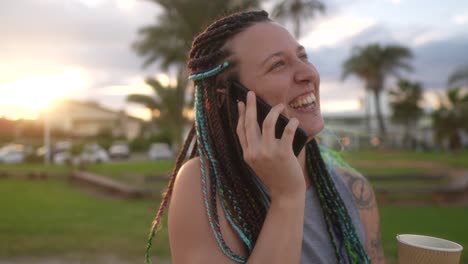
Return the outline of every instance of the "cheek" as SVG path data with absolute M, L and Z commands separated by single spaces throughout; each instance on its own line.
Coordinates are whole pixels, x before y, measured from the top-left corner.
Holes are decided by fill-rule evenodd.
M 288 87 L 287 82 L 282 81 L 277 79 L 270 79 L 268 80 L 259 80 L 258 85 L 254 88 L 256 88 L 255 93 L 259 96 L 272 106 L 282 103 L 287 106 L 288 102 L 287 103 L 288 97 Z
M 274 106 L 281 103 L 285 104 L 286 107 L 287 105 L 287 96 L 286 89 L 283 87 L 275 87 L 272 85 L 266 87 L 268 88 L 261 91 L 259 90 L 257 94 L 259 96 L 272 106 Z

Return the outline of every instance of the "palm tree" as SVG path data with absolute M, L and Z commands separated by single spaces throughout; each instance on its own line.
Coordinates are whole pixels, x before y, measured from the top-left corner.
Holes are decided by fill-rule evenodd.
M 448 141 L 448 146 L 450 150 L 458 150 L 462 148 L 461 141 L 461 132 L 464 131 L 468 134 L 468 90 L 460 88 L 454 88 L 447 90 L 446 94 L 439 96 L 439 109 L 433 112 L 432 116 L 433 120 L 433 126 L 435 138 L 438 143 L 443 142 L 446 138 Z
M 411 66 L 405 61 L 413 56 L 412 55 L 411 51 L 405 47 L 396 45 L 382 46 L 378 44 L 371 44 L 364 47 L 354 47 L 352 54 L 343 64 L 343 72 L 342 76 L 343 80 L 350 75 L 353 74 L 364 81 L 366 85 L 365 88 L 367 92 L 371 92 L 374 96 L 376 112 L 378 120 L 380 137 L 383 138 L 386 136 L 386 131 L 384 122 L 381 111 L 380 100 L 380 95 L 384 88 L 385 80 L 388 75 L 399 77 L 399 69 L 411 70 Z
M 464 65 L 466 66 L 460 67 L 452 73 L 448 80 L 448 84 L 450 85 L 454 85 L 458 84 L 463 85 L 467 85 L 468 87 L 468 65 Z
M 153 78 L 147 78 L 146 82 L 153 90 L 155 94 L 154 96 L 142 94 L 131 94 L 126 97 L 128 102 L 140 104 L 146 106 L 151 112 L 152 121 L 171 135 L 171 141 L 176 147 L 180 146 L 184 125 L 189 121 L 187 117 L 184 116 L 183 111 L 187 105 L 184 100 L 185 88 L 187 85 L 187 80 L 184 75 L 180 74 L 177 80 L 177 84 L 164 86 L 157 80 Z
M 392 109 L 392 119 L 397 123 L 399 123 L 405 126 L 404 143 L 408 148 L 410 146 L 412 137 L 411 133 L 417 120 L 423 115 L 423 109 L 418 105 L 422 98 L 422 87 L 420 83 L 416 82 L 412 82 L 408 80 L 402 79 L 398 81 L 397 88 L 392 90 L 389 92 L 390 98 L 390 105 Z
M 301 23 L 305 20 L 314 18 L 317 12 L 325 13 L 325 8 L 324 4 L 317 0 L 283 0 L 278 3 L 273 7 L 272 16 L 280 20 L 285 21 L 289 20 L 292 22 L 294 35 L 297 39 L 300 37 L 302 32 Z
M 183 68 L 194 36 L 215 19 L 226 14 L 260 6 L 260 0 L 213 0 L 209 1 L 197 0 L 150 0 L 159 6 L 162 10 L 154 24 L 144 27 L 139 30 L 139 39 L 133 43 L 133 47 L 139 56 L 145 57 L 144 66 L 147 66 L 159 60 L 163 69 L 167 69 L 169 66 L 174 65 L 179 68 Z
M 159 6 L 162 10 L 154 24 L 143 27 L 139 31 L 139 38 L 131 45 L 137 54 L 144 58 L 143 67 L 148 66 L 158 61 L 164 71 L 170 69 L 177 71 L 178 81 L 175 89 L 164 87 L 154 79 L 148 78 L 147 83 L 153 88 L 160 99 L 156 101 L 151 97 L 144 95 L 130 95 L 127 99 L 131 102 L 137 102 L 147 106 L 153 113 L 156 108 L 161 115 L 157 120 L 160 127 L 173 132 L 175 142 L 180 142 L 182 132 L 184 124 L 183 110 L 186 105 L 184 101 L 188 83 L 185 68 L 185 62 L 194 36 L 216 18 L 225 14 L 260 6 L 260 0 L 213 0 L 209 1 L 195 0 L 150 0 Z

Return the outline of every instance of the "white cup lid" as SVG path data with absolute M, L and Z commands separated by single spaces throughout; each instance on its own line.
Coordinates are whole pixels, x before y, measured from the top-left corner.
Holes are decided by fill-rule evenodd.
M 462 251 L 463 247 L 459 244 L 451 241 L 435 237 L 427 236 L 423 235 L 405 234 L 401 234 L 396 236 L 397 240 L 401 243 L 416 247 L 432 250 L 451 252 L 455 252 Z

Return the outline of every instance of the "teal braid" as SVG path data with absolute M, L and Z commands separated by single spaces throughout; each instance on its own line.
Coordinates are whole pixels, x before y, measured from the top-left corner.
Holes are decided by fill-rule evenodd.
M 248 238 L 242 230 L 238 226 L 233 220 L 231 216 L 232 212 L 225 207 L 227 203 L 225 199 L 224 189 L 222 187 L 220 177 L 218 172 L 219 168 L 217 160 L 214 158 L 213 149 L 210 144 L 206 144 L 207 152 L 210 161 L 212 161 L 212 166 L 216 168 L 213 169 L 216 179 L 216 185 L 218 189 L 222 203 L 221 204 L 226 217 L 230 224 L 235 230 L 241 238 L 247 247 L 249 251 L 253 251 L 253 244 L 250 238 Z M 217 74 L 230 65 L 231 64 L 227 61 L 210 70 L 205 72 L 191 75 L 188 79 L 195 80 L 202 80 L 213 76 Z M 202 109 L 202 103 L 200 102 L 199 106 L 200 120 L 204 121 Z M 201 99 L 203 94 L 201 88 L 197 88 L 200 90 L 197 94 Z M 230 189 L 227 189 L 229 197 L 232 197 Z M 242 215 L 237 215 L 238 220 L 242 220 Z M 231 199 L 235 205 L 236 203 L 236 199 Z M 251 236 L 250 232 L 246 229 L 245 231 Z M 236 206 L 235 209 L 239 209 Z M 204 127 L 203 125 L 199 127 Z
M 222 64 L 221 64 L 214 68 L 205 72 L 200 73 L 191 75 L 190 74 L 189 79 L 193 81 L 200 80 L 213 76 L 217 74 L 230 65 L 228 61 L 227 61 Z
M 319 145 L 320 152 L 323 159 L 326 165 L 329 170 L 337 166 L 350 171 L 356 174 L 360 174 L 357 170 L 344 161 L 341 156 L 338 152 L 330 149 L 323 146 Z
M 313 185 L 316 190 L 324 216 L 327 227 L 327 231 L 330 237 L 337 257 L 338 263 L 371 263 L 356 233 L 353 223 L 329 173 L 330 167 L 326 167 L 319 148 L 315 140 L 313 140 L 306 145 L 306 158 L 308 173 L 312 179 Z M 343 240 L 344 246 L 343 251 L 338 242 Z M 332 154 L 324 153 L 329 160 Z M 337 162 L 345 164 L 343 160 Z
M 247 238 L 240 228 L 236 225 L 230 216 L 226 208 L 224 199 L 223 198 L 223 189 L 220 183 L 219 175 L 217 171 L 218 163 L 214 156 L 213 152 L 206 129 L 206 123 L 203 112 L 202 93 L 202 89 L 197 84 L 195 92 L 196 96 L 195 100 L 196 118 L 198 141 L 200 155 L 200 159 L 202 163 L 202 180 L 204 199 L 210 224 L 211 227 L 217 241 L 224 254 L 234 261 L 241 263 L 245 263 L 246 259 L 235 254 L 226 244 L 222 237 L 216 211 L 216 199 L 214 199 L 214 208 L 211 210 L 208 195 L 208 187 L 206 182 L 207 174 L 205 170 L 205 157 L 207 154 L 210 172 L 215 175 L 215 180 L 216 182 L 211 185 L 217 187 L 220 193 L 220 197 L 222 200 L 223 210 L 229 221 L 246 245 L 251 249 L 252 245 L 251 241 Z M 215 222 L 213 222 L 212 214 L 212 210 L 214 210 L 215 218 Z M 214 192 L 212 195 L 216 196 L 216 188 L 213 188 Z

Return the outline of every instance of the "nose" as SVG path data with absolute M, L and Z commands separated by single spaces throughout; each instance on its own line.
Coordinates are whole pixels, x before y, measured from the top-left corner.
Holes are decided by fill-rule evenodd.
M 318 72 L 313 64 L 309 62 L 299 61 L 296 64 L 296 68 L 294 76 L 294 81 L 301 84 L 304 83 L 313 83 L 315 87 L 318 87 L 320 81 L 320 77 Z

